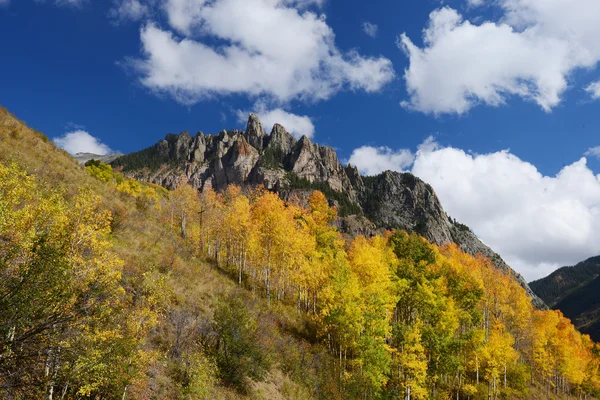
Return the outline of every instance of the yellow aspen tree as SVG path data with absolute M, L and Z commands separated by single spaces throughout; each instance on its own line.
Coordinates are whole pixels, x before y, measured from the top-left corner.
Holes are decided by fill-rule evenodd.
M 323 291 L 322 307 L 320 311 L 321 325 L 321 334 L 326 340 L 330 352 L 338 357 L 339 361 L 337 374 L 339 390 L 341 391 L 342 384 L 352 379 L 351 366 L 348 362 L 348 355 L 351 360 L 357 349 L 361 333 L 364 329 L 364 317 L 361 307 L 361 290 L 360 283 L 356 275 L 352 272 L 344 255 L 340 253 L 334 264 L 334 269 L 329 284 Z
M 398 300 L 392 280 L 392 272 L 396 266 L 396 257 L 388 246 L 385 238 L 378 236 L 368 240 L 362 236 L 358 236 L 351 244 L 348 253 L 349 262 L 353 273 L 357 276 L 362 288 L 362 312 L 364 316 L 364 329 L 360 336 L 358 352 L 355 362 L 360 366 L 363 378 L 365 382 L 364 394 L 371 397 L 378 394 L 387 383 L 391 365 L 391 355 L 395 350 L 388 346 L 388 340 L 391 336 L 391 322 L 394 308 Z
M 273 281 L 278 279 L 285 260 L 286 246 L 290 237 L 293 233 L 293 220 L 290 216 L 290 211 L 276 193 L 264 192 L 252 205 L 252 220 L 257 229 L 257 241 L 260 253 L 258 260 L 262 268 L 262 277 L 264 281 L 266 296 L 268 304 L 271 304 L 272 287 Z
M 246 270 L 250 249 L 254 246 L 253 242 L 255 238 L 252 226 L 249 197 L 241 194 L 241 189 L 237 186 L 228 186 L 225 196 L 225 206 L 223 220 L 223 230 L 225 233 L 225 238 L 227 250 L 227 262 L 233 264 L 237 270 L 238 284 L 241 285 L 244 271 Z
M 222 237 L 222 225 L 224 209 L 224 203 L 222 195 L 216 193 L 212 187 L 205 187 L 200 196 L 200 204 L 198 214 L 198 220 L 200 228 L 200 237 L 198 245 L 202 253 L 213 258 L 220 264 L 221 245 Z
M 532 365 L 535 375 L 541 382 L 545 384 L 548 391 L 553 383 L 553 379 L 557 366 L 556 348 L 557 328 L 559 320 L 558 315 L 552 311 L 544 311 L 536 310 L 533 315 L 532 356 Z
M 430 398 L 427 388 L 427 358 L 425 353 L 425 349 L 422 343 L 421 331 L 423 327 L 423 322 L 418 319 L 404 332 L 404 339 L 398 351 L 398 375 L 405 399 L 415 399 L 417 400 Z

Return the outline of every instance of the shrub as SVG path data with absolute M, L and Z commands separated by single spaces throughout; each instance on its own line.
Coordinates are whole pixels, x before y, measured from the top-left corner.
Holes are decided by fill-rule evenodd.
M 219 370 L 219 374 L 224 384 L 232 386 L 243 392 L 248 392 L 248 377 L 258 381 L 264 379 L 269 367 L 269 361 L 264 351 L 259 344 L 256 318 L 252 315 L 239 295 L 233 294 L 220 300 L 217 305 L 214 316 L 215 326 L 218 337 L 218 344 L 216 348 L 216 362 Z

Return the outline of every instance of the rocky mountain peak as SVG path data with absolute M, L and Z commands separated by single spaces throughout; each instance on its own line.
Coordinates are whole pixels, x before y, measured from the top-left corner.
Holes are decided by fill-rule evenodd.
M 248 119 L 247 126 L 245 133 L 245 136 L 248 143 L 257 149 L 262 150 L 263 146 L 263 141 L 265 134 L 260 120 L 256 114 L 250 114 Z
M 283 126 L 278 123 L 275 123 L 270 134 L 270 135 L 272 139 L 274 135 L 275 136 L 289 135 L 291 136 Z
M 293 150 L 297 142 L 295 138 L 289 133 L 286 130 L 283 126 L 279 124 L 275 124 L 271 132 L 267 147 L 272 150 L 280 153 L 284 156 L 288 156 Z
M 346 174 L 350 180 L 351 183 L 353 187 L 362 187 L 364 183 L 363 182 L 362 177 L 357 167 L 350 164 L 348 164 L 345 169 Z
M 299 143 L 302 148 L 308 148 L 312 147 L 312 144 L 311 140 L 306 136 L 304 135 L 300 138 Z

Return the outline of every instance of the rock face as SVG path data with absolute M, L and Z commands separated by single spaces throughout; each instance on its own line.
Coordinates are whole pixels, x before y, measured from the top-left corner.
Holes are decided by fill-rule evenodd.
M 314 144 L 305 136 L 297 140 L 280 125 L 276 123 L 269 135 L 265 134 L 261 123 L 256 115 L 250 114 L 246 131 L 223 131 L 216 135 L 206 135 L 200 132 L 192 138 L 187 131 L 177 135 L 171 134 L 151 148 L 117 158 L 111 164 L 131 177 L 173 188 L 184 181 L 201 190 L 210 186 L 218 191 L 231 184 L 242 185 L 262 185 L 281 194 L 285 198 L 303 198 L 302 192 L 320 189 L 340 211 L 342 215 L 337 225 L 348 234 L 371 234 L 386 229 L 402 229 L 420 234 L 435 244 L 457 243 L 465 252 L 475 255 L 480 253 L 491 259 L 496 267 L 506 272 L 513 271 L 499 256 L 483 243 L 465 226 L 449 218 L 431 186 L 409 173 L 386 172 L 374 177 L 362 177 L 356 167 L 341 165 L 334 150 L 329 147 Z M 537 308 L 546 308 L 545 304 L 534 294 L 521 276 L 513 272 L 515 277 L 527 291 Z

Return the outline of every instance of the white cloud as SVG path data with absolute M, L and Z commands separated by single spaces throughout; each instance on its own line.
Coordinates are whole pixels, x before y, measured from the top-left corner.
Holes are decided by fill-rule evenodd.
M 315 1 L 265 0 L 169 0 L 163 5 L 170 25 L 181 37 L 167 29 L 151 23 L 141 27 L 143 56 L 128 63 L 139 73 L 141 83 L 154 91 L 170 95 L 183 104 L 192 104 L 204 98 L 217 95 L 240 94 L 256 97 L 261 96 L 283 104 L 294 99 L 310 101 L 325 100 L 342 89 L 361 90 L 374 93 L 395 77 L 391 61 L 382 57 L 365 57 L 354 51 L 343 53 L 334 45 L 334 34 L 322 15 L 318 15 L 306 8 Z M 220 45 L 214 45 L 215 39 Z
M 53 142 L 59 147 L 71 154 L 84 153 L 91 153 L 99 155 L 105 155 L 111 153 L 111 149 L 107 145 L 103 144 L 100 140 L 94 137 L 87 132 L 79 129 L 78 131 L 68 132 L 64 136 L 53 139 Z
M 467 0 L 468 5 L 475 7 L 480 6 L 484 4 L 484 0 Z
M 585 89 L 586 92 L 589 93 L 591 97 L 595 100 L 600 99 L 600 81 L 596 81 L 588 85 Z
M 8 6 L 10 4 L 10 0 L 0 0 L 0 7 Z
M 377 36 L 378 30 L 378 25 L 368 22 L 363 22 L 362 27 L 364 33 L 371 37 L 375 38 Z
M 432 185 L 447 211 L 454 217 L 468 225 L 489 245 L 529 279 L 540 277 L 549 272 L 537 266 L 571 265 L 590 256 L 600 254 L 600 248 L 595 227 L 600 226 L 600 176 L 596 176 L 587 166 L 585 157 L 565 167 L 555 176 L 544 176 L 532 165 L 505 151 L 481 155 L 472 155 L 456 148 L 439 148 L 432 151 L 418 150 L 412 172 Z
M 587 166 L 585 157 L 563 168 L 556 176 L 546 176 L 540 173 L 535 166 L 518 158 L 507 150 L 488 154 L 473 155 L 456 148 L 439 146 L 429 138 L 415 154 L 412 167 L 389 161 L 389 154 L 400 154 L 409 150 L 392 151 L 388 149 L 365 148 L 357 149 L 367 156 L 354 157 L 354 162 L 362 172 L 376 173 L 385 169 L 409 170 L 432 185 L 449 215 L 466 224 L 488 245 L 497 252 L 516 270 L 530 280 L 545 276 L 560 266 L 572 265 L 589 257 L 600 254 L 600 243 L 597 239 L 597 228 L 600 224 L 600 175 L 595 175 Z M 589 155 L 600 154 L 600 149 L 590 149 Z M 385 161 L 384 166 L 377 165 L 380 158 Z
M 594 157 L 600 159 L 600 146 L 596 146 L 589 149 L 588 150 L 584 155 Z
M 260 119 L 265 131 L 269 132 L 272 127 L 277 123 L 283 126 L 293 136 L 298 139 L 303 135 L 312 138 L 315 132 L 315 127 L 310 117 L 297 115 L 286 111 L 280 108 L 273 109 L 269 109 L 263 104 L 259 103 L 255 105 L 253 113 L 255 113 Z M 236 111 L 237 117 L 240 123 L 246 122 L 250 113 L 245 111 Z
M 109 11 L 109 17 L 113 19 L 118 23 L 126 21 L 138 21 L 149 15 L 150 11 L 149 7 L 138 0 L 115 0 L 113 6 Z
M 395 151 L 387 147 L 379 147 L 363 146 L 353 151 L 348 162 L 353 165 L 357 166 L 361 173 L 370 176 L 374 175 L 387 170 L 398 171 L 402 171 L 411 166 L 414 160 L 414 157 L 410 150 L 403 149 Z
M 433 11 L 423 35 L 424 46 L 420 48 L 411 41 L 405 33 L 400 36 L 399 44 L 409 57 L 410 64 L 404 74 L 409 98 L 402 106 L 429 114 L 453 113 L 462 114 L 479 104 L 498 106 L 504 104 L 509 96 L 517 96 L 537 103 L 544 111 L 549 111 L 560 103 L 562 95 L 567 89 L 571 73 L 578 68 L 593 68 L 600 60 L 600 43 L 597 39 L 600 34 L 600 9 L 596 0 L 500 0 L 490 3 L 500 8 L 502 17 L 498 21 L 484 22 L 478 25 L 464 19 L 456 10 L 446 7 Z

